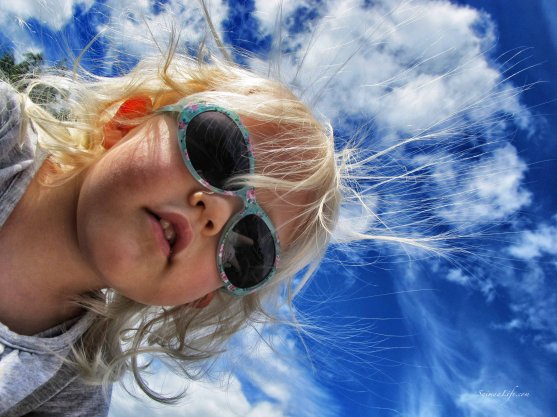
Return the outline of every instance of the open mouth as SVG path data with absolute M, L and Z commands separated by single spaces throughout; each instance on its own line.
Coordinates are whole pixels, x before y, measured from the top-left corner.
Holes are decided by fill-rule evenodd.
M 168 221 L 164 219 L 160 218 L 159 217 L 159 222 L 163 230 L 163 233 L 171 248 L 171 251 L 176 239 L 176 232 L 174 229 L 173 225 Z
M 154 212 L 147 209 L 152 224 L 154 228 L 155 235 L 163 253 L 169 258 L 188 246 L 191 241 L 193 236 L 191 227 L 187 219 L 182 215 L 175 213 Z

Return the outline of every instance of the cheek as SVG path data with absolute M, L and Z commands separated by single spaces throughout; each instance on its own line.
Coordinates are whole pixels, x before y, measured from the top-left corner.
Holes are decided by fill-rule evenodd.
M 156 265 L 151 258 L 156 253 L 145 208 L 161 197 L 162 184 L 156 182 L 155 178 L 148 179 L 150 173 L 144 158 L 136 158 L 132 161 L 128 158 L 122 158 L 117 151 L 113 154 L 108 153 L 85 173 L 79 195 L 76 216 L 76 229 L 79 248 L 86 262 L 108 281 L 115 281 L 130 274 L 137 275 L 151 273 Z M 167 173 L 163 170 L 158 170 L 162 174 L 161 181 Z
M 100 185 L 104 185 L 108 187 L 117 187 L 116 191 L 125 192 L 127 190 L 132 191 L 138 187 L 149 187 L 150 183 L 155 183 L 171 176 L 176 167 L 170 164 L 169 155 L 167 150 L 158 148 L 151 142 L 144 141 L 136 146 L 132 143 L 123 144 L 121 148 L 115 148 L 115 154 L 107 155 L 106 159 L 100 161 L 99 170 L 101 172 L 100 179 Z
M 210 292 L 217 290 L 222 286 L 222 282 L 219 277 L 215 259 L 216 258 L 214 250 L 207 248 L 200 252 L 194 252 L 189 256 L 176 265 L 176 274 L 173 278 L 175 285 L 171 285 L 165 288 L 167 294 L 169 298 L 173 298 L 174 294 L 179 295 L 172 304 L 181 304 L 194 301 L 204 296 Z
M 100 276 L 103 281 L 110 287 L 115 287 L 120 280 L 133 276 L 137 277 L 155 272 L 156 265 L 150 256 L 156 249 L 150 242 L 146 227 L 142 227 L 141 223 L 132 214 L 122 217 L 108 209 L 108 205 L 104 207 L 98 206 L 94 207 L 88 206 L 81 210 L 78 209 L 77 234 L 79 249 L 84 259 Z
M 152 291 L 153 297 L 148 300 L 148 304 L 169 305 L 177 305 L 189 303 L 197 300 L 203 297 L 209 293 L 219 289 L 223 284 L 217 272 L 216 257 L 216 243 L 214 239 L 210 239 L 204 240 L 200 239 L 193 242 L 192 246 L 172 260 L 162 279 L 159 283 L 158 291 Z

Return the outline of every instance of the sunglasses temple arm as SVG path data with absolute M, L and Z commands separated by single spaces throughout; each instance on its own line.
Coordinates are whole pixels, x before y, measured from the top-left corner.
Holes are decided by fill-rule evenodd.
M 164 106 L 158 109 L 157 108 L 157 113 L 168 113 L 166 112 L 180 113 L 183 108 L 183 106 L 175 105 L 167 105 L 169 106 Z

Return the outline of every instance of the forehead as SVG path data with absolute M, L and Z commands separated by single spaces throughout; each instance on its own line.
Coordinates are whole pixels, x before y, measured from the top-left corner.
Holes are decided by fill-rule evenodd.
M 286 250 L 289 245 L 295 240 L 299 232 L 302 221 L 303 206 L 307 203 L 307 193 L 303 192 L 284 194 L 276 193 L 267 189 L 256 189 L 256 195 L 257 201 L 265 211 L 270 218 L 277 232 L 281 246 L 281 250 Z
M 267 187 L 256 187 L 256 200 L 269 216 L 278 233 L 281 244 L 281 249 L 286 249 L 295 238 L 303 221 L 303 212 L 310 198 L 310 191 L 290 191 Z M 273 123 L 260 122 L 252 118 L 241 116 L 240 120 L 249 133 L 255 159 L 256 173 L 267 174 L 269 168 L 267 164 L 271 163 L 285 167 L 296 165 L 297 156 L 292 152 L 283 152 L 282 144 L 275 139 L 282 134 L 281 130 Z

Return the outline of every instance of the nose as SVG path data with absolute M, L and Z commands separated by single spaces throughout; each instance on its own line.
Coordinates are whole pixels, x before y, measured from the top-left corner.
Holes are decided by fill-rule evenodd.
M 197 224 L 200 229 L 200 234 L 204 236 L 209 237 L 219 234 L 231 217 L 242 208 L 242 204 L 239 198 L 202 191 L 196 191 L 190 195 L 189 200 L 190 205 L 199 209 L 199 216 L 197 220 Z

